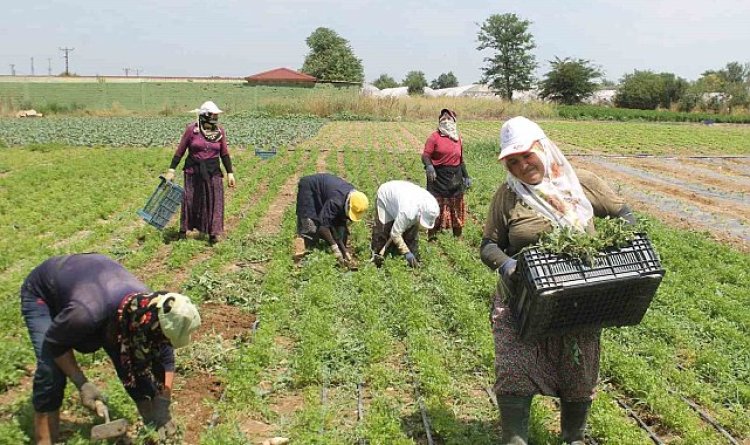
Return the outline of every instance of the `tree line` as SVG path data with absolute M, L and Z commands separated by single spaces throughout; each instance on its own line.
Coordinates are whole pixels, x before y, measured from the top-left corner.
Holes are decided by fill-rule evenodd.
M 604 78 L 604 72 L 590 60 L 556 56 L 549 61 L 550 69 L 540 80 L 533 77 L 538 64 L 532 50 L 536 48 L 533 35 L 529 30 L 531 22 L 511 13 L 492 15 L 479 25 L 477 50 L 487 52 L 480 81 L 506 100 L 512 101 L 514 92 L 535 90 L 540 98 L 562 104 L 578 104 L 590 97 L 599 89 L 607 88 L 616 89 L 613 104 L 621 108 L 695 110 L 719 112 L 730 112 L 739 108 L 750 108 L 750 63 L 729 62 L 721 69 L 704 71 L 699 79 L 691 82 L 672 73 L 637 70 L 623 76 L 617 84 Z M 330 29 L 321 27 L 315 30 L 306 40 L 311 52 L 306 56 L 302 71 L 325 81 L 347 81 L 360 83 L 364 81 L 362 61 L 356 57 L 348 41 Z M 385 72 L 371 83 L 379 89 L 406 86 L 410 94 L 423 94 L 425 88 L 441 89 L 458 86 L 458 80 L 452 71 L 443 73 L 428 83 L 424 71 L 412 70 L 399 82 Z

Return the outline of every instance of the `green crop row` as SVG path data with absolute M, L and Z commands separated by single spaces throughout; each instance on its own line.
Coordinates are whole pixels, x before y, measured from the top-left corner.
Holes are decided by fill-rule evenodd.
M 76 146 L 160 147 L 167 146 L 176 147 L 191 118 L 185 117 L 67 117 L 36 119 L 16 119 L 0 118 L 0 144 L 11 146 L 55 143 Z M 325 121 L 308 118 L 293 118 L 281 119 L 228 116 L 222 118 L 221 122 L 226 131 L 227 141 L 230 147 L 245 146 L 262 150 L 272 150 L 297 143 L 316 134 Z

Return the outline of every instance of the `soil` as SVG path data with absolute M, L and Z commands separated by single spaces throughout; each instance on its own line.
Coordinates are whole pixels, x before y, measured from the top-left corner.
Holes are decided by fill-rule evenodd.
M 198 444 L 202 432 L 211 420 L 213 413 L 213 408 L 210 403 L 206 403 L 207 400 L 214 401 L 219 400 L 224 388 L 224 383 L 216 377 L 209 374 L 198 373 L 190 376 L 189 380 L 183 380 L 175 386 L 172 408 L 173 414 L 184 429 L 183 442 L 187 444 Z
M 207 335 L 211 335 L 220 334 L 224 339 L 233 340 L 247 336 L 251 332 L 253 324 L 256 320 L 256 316 L 245 311 L 236 306 L 208 302 L 201 305 L 200 312 L 202 321 L 201 326 L 194 337 L 194 341 L 199 341 Z

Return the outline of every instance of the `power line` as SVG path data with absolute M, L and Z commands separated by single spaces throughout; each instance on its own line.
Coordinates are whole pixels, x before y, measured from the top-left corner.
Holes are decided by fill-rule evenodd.
M 11 71 L 11 75 L 14 76 L 16 75 L 15 68 L 15 64 L 9 64 Z
M 123 68 L 124 74 L 125 72 L 125 77 L 129 77 L 129 74 L 132 69 L 133 68 Z
M 65 76 L 69 76 L 69 52 L 73 51 L 74 49 L 75 48 L 70 48 L 64 47 L 66 48 L 59 48 L 59 50 L 64 52 L 66 54 L 64 55 L 65 61 Z

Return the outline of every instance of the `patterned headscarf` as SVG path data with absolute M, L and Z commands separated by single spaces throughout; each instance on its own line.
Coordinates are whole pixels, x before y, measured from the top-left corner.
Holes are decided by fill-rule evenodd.
M 198 129 L 209 142 L 215 142 L 220 141 L 223 135 L 216 121 L 210 122 L 210 114 L 199 114 L 198 119 Z
M 508 171 L 507 182 L 510 188 L 529 206 L 557 226 L 571 227 L 583 232 L 594 214 L 592 206 L 584 193 L 577 176 L 572 167 L 559 149 L 550 139 L 545 137 L 533 145 L 531 151 L 537 155 L 544 164 L 544 176 L 541 182 L 535 185 L 525 183 L 511 174 L 507 166 L 507 158 L 502 159 Z
M 439 121 L 438 130 L 443 136 L 447 136 L 454 141 L 459 141 L 459 136 L 456 123 L 456 114 L 454 111 L 447 109 L 442 109 L 439 116 Z
M 127 295 L 122 301 L 118 309 L 116 321 L 117 329 L 117 342 L 120 348 L 120 359 L 124 374 L 123 383 L 125 387 L 131 388 L 135 387 L 137 379 L 144 377 L 154 381 L 160 391 L 162 388 L 163 382 L 152 374 L 152 366 L 160 363 L 160 352 L 162 345 L 169 343 L 161 329 L 159 323 L 157 301 L 164 292 L 156 292 L 154 293 L 135 293 Z

